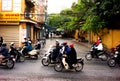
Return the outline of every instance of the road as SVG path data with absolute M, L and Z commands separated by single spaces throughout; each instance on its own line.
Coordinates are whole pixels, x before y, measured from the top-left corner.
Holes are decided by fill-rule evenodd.
M 58 72 L 54 71 L 53 65 L 50 65 L 46 67 L 41 64 L 41 58 L 40 58 L 37 60 L 26 60 L 25 62 L 21 63 L 16 63 L 14 68 L 10 70 L 2 67 L 0 67 L 0 81 L 120 81 L 120 67 L 117 66 L 113 68 L 108 67 L 106 62 L 104 61 L 97 60 L 93 59 L 92 61 L 86 61 L 84 57 L 86 52 L 90 50 L 90 48 L 82 45 L 81 44 L 70 39 L 61 39 L 56 38 L 56 39 L 47 39 L 47 43 L 44 49 L 46 52 L 50 45 L 55 43 L 55 40 L 58 39 L 60 42 L 61 43 L 67 40 L 68 44 L 74 43 L 75 45 L 76 50 L 78 55 L 78 57 L 80 57 L 84 58 L 84 67 L 82 71 L 81 72 L 69 71 Z

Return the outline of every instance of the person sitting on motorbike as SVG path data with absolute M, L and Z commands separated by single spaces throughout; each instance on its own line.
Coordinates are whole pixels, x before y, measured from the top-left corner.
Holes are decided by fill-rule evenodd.
M 74 44 L 70 44 L 69 46 L 71 50 L 70 49 L 70 54 L 68 54 L 69 64 L 70 69 L 72 69 L 72 65 L 77 63 L 77 55 L 76 51 L 74 47 Z
M 22 53 L 25 55 L 27 55 L 29 51 L 31 51 L 33 49 L 31 45 L 27 42 L 24 42 L 24 45 Z
M 95 41 L 92 47 L 94 47 L 98 46 L 101 40 L 98 36 L 98 38 L 97 41 Z
M 7 47 L 7 44 L 5 43 L 3 43 L 0 50 L 0 63 L 2 59 L 9 56 L 9 52 L 8 54 L 9 50 Z
M 93 48 L 93 55 L 94 53 L 93 57 L 95 55 L 98 59 L 98 55 L 97 54 L 103 50 L 103 45 L 101 40 L 99 40 L 99 42 L 97 46 Z
M 37 42 L 35 46 L 35 49 L 39 49 L 37 50 L 41 49 L 41 43 L 40 39 L 37 39 Z
M 15 54 L 16 49 L 14 45 L 16 43 L 12 42 L 11 41 L 10 48 L 10 55 L 12 55 L 16 56 L 16 52 Z
M 61 52 L 62 55 L 60 55 L 66 59 L 62 62 L 64 62 L 68 63 L 69 66 L 70 61 L 69 63 L 69 58 L 68 58 L 71 50 L 67 44 L 67 42 L 64 42 L 62 47 Z
M 60 50 L 60 45 L 58 40 L 56 40 L 55 47 L 53 50 L 52 56 L 52 60 L 55 61 L 59 54 Z

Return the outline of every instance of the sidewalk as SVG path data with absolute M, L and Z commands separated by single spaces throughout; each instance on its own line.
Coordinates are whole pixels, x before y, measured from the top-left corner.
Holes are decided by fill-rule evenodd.
M 91 44 L 90 44 L 87 42 L 78 42 L 78 40 L 74 39 L 71 40 L 75 42 L 76 42 L 88 48 L 91 48 Z

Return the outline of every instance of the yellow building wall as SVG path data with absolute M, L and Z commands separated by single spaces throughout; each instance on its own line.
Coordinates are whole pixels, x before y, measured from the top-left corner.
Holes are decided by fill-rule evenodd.
M 120 30 L 118 29 L 110 29 L 112 30 L 108 30 L 108 33 L 103 35 L 102 38 L 102 42 L 106 48 L 107 47 L 109 49 L 110 49 L 118 45 L 119 43 L 120 45 L 120 36 L 119 38 L 120 34 Z M 91 41 L 93 42 L 97 40 L 98 36 L 92 33 L 91 34 L 91 38 L 92 36 Z
M 77 39 L 78 39 L 78 34 L 79 30 L 75 30 L 75 33 L 74 38 Z
M 113 32 L 113 43 L 112 41 L 113 44 L 111 45 L 116 46 L 119 44 L 120 44 L 120 29 L 115 29 L 117 30 L 112 30 Z
M 103 29 L 101 33 L 103 33 L 102 38 L 102 42 L 105 48 L 106 46 L 109 50 L 110 49 L 118 45 L 119 43 L 120 45 L 120 36 L 119 38 L 120 34 L 120 29 L 109 29 L 111 30 L 105 29 L 104 31 Z M 95 42 L 98 38 L 98 36 L 92 32 L 90 32 L 86 33 L 88 32 L 84 33 L 85 35 L 82 34 L 82 36 L 84 36 L 86 40 L 90 41 L 91 43 Z M 78 39 L 78 34 L 80 31 L 81 30 L 76 30 L 74 36 L 75 39 Z M 105 31 L 108 33 L 103 32 Z M 87 35 L 86 36 L 86 34 L 87 34 Z

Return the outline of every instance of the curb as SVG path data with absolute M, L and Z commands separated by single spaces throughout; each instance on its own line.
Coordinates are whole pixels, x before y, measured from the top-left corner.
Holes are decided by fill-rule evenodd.
M 87 41 L 86 43 L 82 42 L 78 42 L 76 39 L 72 39 L 72 41 L 79 43 L 79 44 L 84 46 L 88 48 L 91 48 L 91 43 L 90 45 Z

